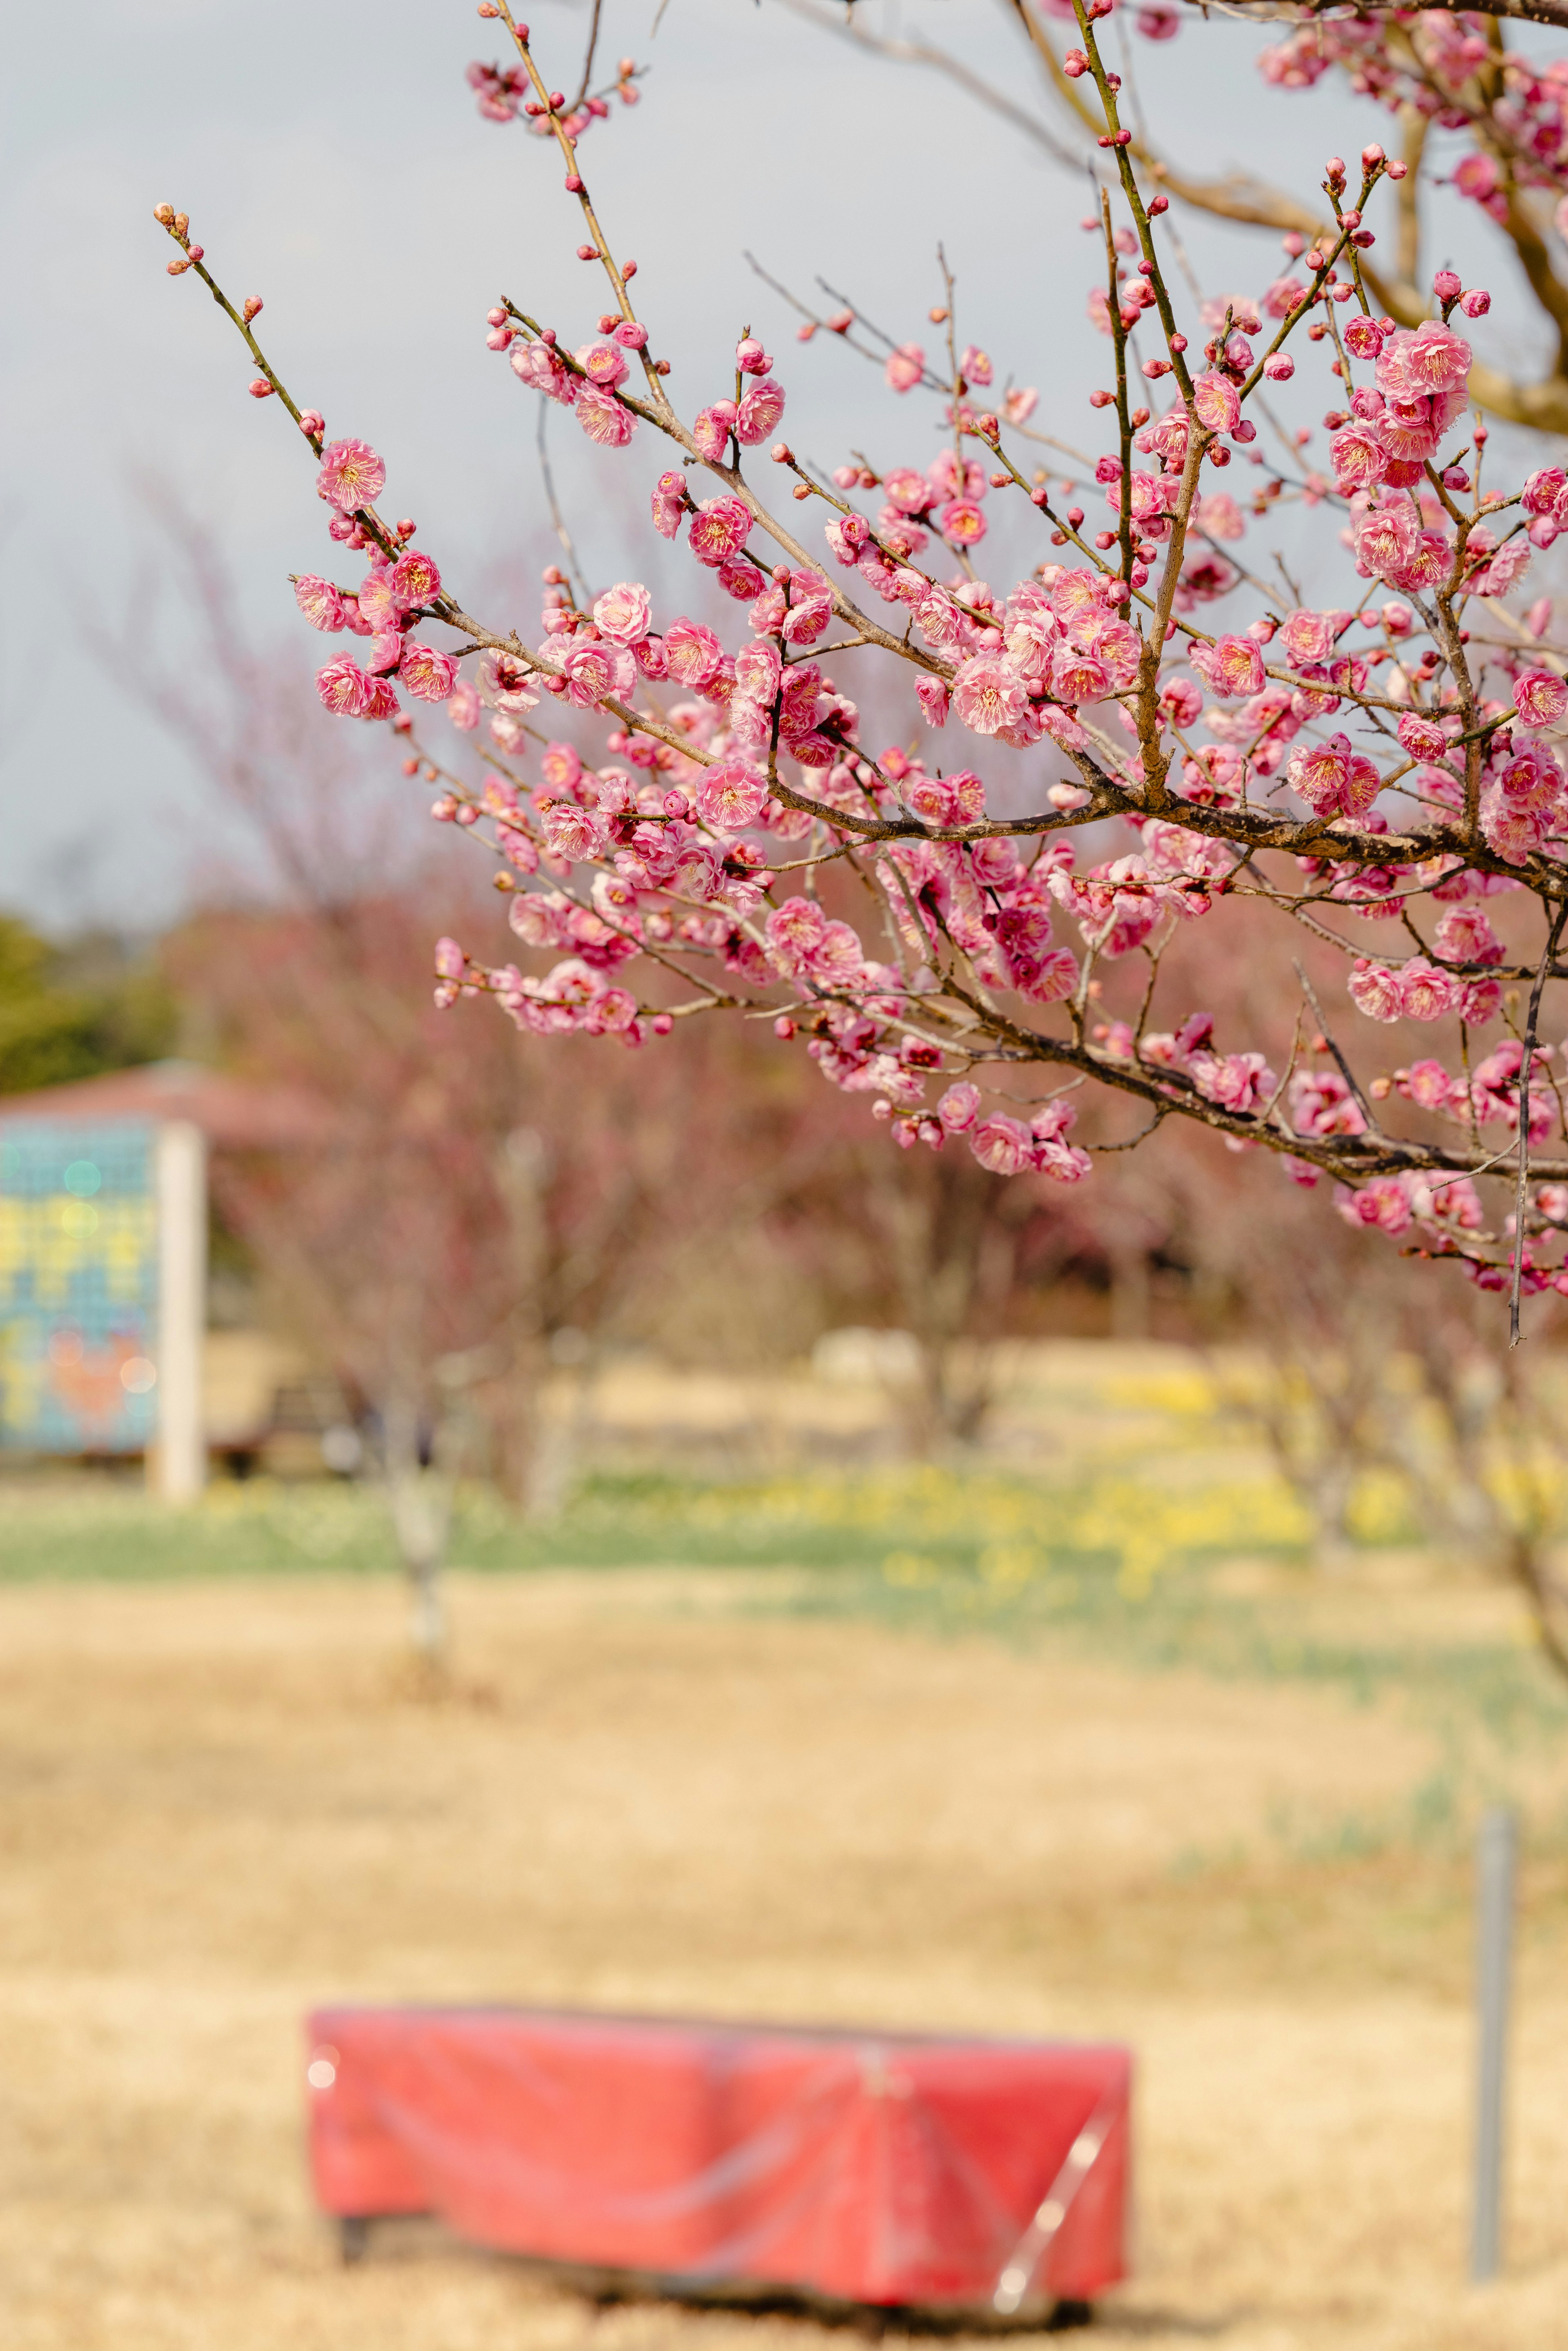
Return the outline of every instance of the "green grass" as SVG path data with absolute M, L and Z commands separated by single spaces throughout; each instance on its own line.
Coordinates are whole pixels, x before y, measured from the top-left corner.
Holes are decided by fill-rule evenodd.
M 967 1471 L 921 1466 L 723 1481 L 651 1473 L 591 1475 L 550 1526 L 528 1526 L 484 1489 L 465 1499 L 450 1550 L 453 1566 L 488 1573 L 675 1567 L 766 1570 L 731 1597 L 741 1611 L 863 1620 L 936 1636 L 980 1634 L 1011 1646 L 1068 1641 L 1140 1670 L 1195 1669 L 1217 1679 L 1315 1681 L 1365 1705 L 1396 1696 L 1467 1750 L 1479 1739 L 1496 1753 L 1568 1729 L 1568 1694 L 1532 1652 L 1506 1640 L 1411 1641 L 1372 1611 L 1365 1634 L 1331 1637 L 1312 1630 L 1305 1584 L 1244 1596 L 1215 1591 L 1207 1568 L 1237 1554 L 1305 1567 L 1307 1527 L 1290 1494 L 1266 1474 L 1203 1472 L 1182 1483 L 1111 1466 L 1051 1482 L 988 1467 Z M 132 1488 L 33 1491 L 16 1480 L 0 1509 L 0 1581 L 68 1581 L 395 1573 L 397 1560 L 384 1513 L 373 1491 L 345 1485 L 220 1484 L 192 1511 L 162 1512 Z

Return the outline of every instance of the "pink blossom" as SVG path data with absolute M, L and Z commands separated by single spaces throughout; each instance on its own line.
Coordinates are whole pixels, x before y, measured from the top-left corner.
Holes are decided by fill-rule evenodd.
M 1242 538 L 1245 529 L 1244 519 L 1236 500 L 1228 493 L 1218 492 L 1198 500 L 1197 517 L 1198 528 L 1208 538 L 1231 542 Z
M 1018 1119 L 998 1114 L 977 1123 L 970 1131 L 970 1149 L 977 1161 L 991 1173 L 1010 1177 L 1022 1173 L 1033 1166 L 1037 1143 L 1030 1128 Z
M 549 853 L 575 862 L 594 859 L 603 854 L 608 842 L 604 826 L 599 818 L 591 812 L 569 802 L 556 802 L 542 813 L 541 827 Z
M 1391 577 L 1402 570 L 1413 556 L 1420 532 L 1416 509 L 1402 496 L 1363 516 L 1354 528 L 1354 545 L 1357 569 L 1364 577 Z
M 1291 1123 L 1297 1135 L 1317 1137 L 1360 1134 L 1365 1131 L 1365 1119 L 1343 1076 L 1333 1071 L 1298 1071 L 1290 1083 Z
M 613 647 L 603 643 L 580 642 L 568 652 L 562 663 L 570 701 L 581 707 L 591 706 L 615 692 L 618 679 L 617 652 Z
M 1061 645 L 1051 658 L 1051 690 L 1064 704 L 1072 705 L 1102 698 L 1110 688 L 1110 680 L 1104 665 L 1093 655 L 1081 652 L 1069 645 Z
M 742 558 L 727 557 L 716 568 L 716 579 L 726 593 L 739 601 L 751 602 L 764 587 L 764 575 L 756 566 Z
M 841 921 L 829 921 L 810 954 L 810 967 L 815 975 L 828 984 L 847 984 L 859 977 L 864 962 L 863 947 L 858 935 L 851 925 Z
M 1418 956 L 1408 960 L 1399 976 L 1399 1007 L 1404 1017 L 1423 1022 L 1444 1017 L 1455 1008 L 1458 993 L 1452 977 Z
M 735 424 L 736 438 L 744 445 L 757 445 L 768 438 L 776 429 L 784 413 L 786 399 L 783 388 L 770 375 L 753 385 L 741 399 Z
M 597 340 L 580 348 L 575 355 L 578 364 L 591 384 L 611 392 L 622 381 L 627 374 L 628 365 L 624 351 L 613 341 Z
M 676 538 L 685 508 L 686 492 L 685 475 L 680 471 L 672 469 L 661 475 L 651 496 L 652 519 L 660 535 L 668 539 Z
M 1028 705 L 1028 696 L 1015 672 L 1004 660 L 989 655 L 976 655 L 962 664 L 952 682 L 952 707 L 962 723 L 979 735 L 997 735 L 1004 727 L 1019 724 Z
M 696 808 L 704 821 L 727 831 L 740 831 L 757 821 L 770 794 L 767 778 L 742 760 L 733 758 L 705 770 L 696 787 Z
M 300 575 L 294 583 L 296 600 L 299 610 L 314 628 L 325 632 L 338 632 L 344 627 L 343 601 L 337 588 L 328 580 L 314 575 Z
M 1425 531 L 1418 534 L 1408 558 L 1396 571 L 1388 575 L 1395 584 L 1407 590 L 1422 590 L 1441 585 L 1447 580 L 1452 569 L 1453 545 L 1441 532 Z
M 910 342 L 897 348 L 888 359 L 884 371 L 887 383 L 896 392 L 904 393 L 913 389 L 921 381 L 925 367 L 925 352 L 916 343 Z
M 477 688 L 470 682 L 460 677 L 448 702 L 447 716 L 454 726 L 464 732 L 473 732 L 478 726 L 482 705 Z
M 521 381 L 562 405 L 574 406 L 581 387 L 581 380 L 566 367 L 552 347 L 538 340 L 514 342 L 509 352 L 509 365 Z
M 1424 1059 L 1412 1064 L 1406 1073 L 1404 1089 L 1408 1098 L 1416 1107 L 1429 1111 L 1442 1111 L 1448 1106 L 1455 1089 L 1455 1082 L 1441 1064 L 1432 1059 Z M 1464 1089 L 1460 1085 L 1458 1091 L 1462 1098 Z
M 722 461 L 729 436 L 734 429 L 737 413 L 736 403 L 728 399 L 722 399 L 699 411 L 693 423 L 693 438 L 701 455 L 711 462 Z
M 1395 1238 L 1407 1230 L 1414 1219 L 1407 1195 L 1397 1177 L 1375 1177 L 1356 1191 L 1344 1190 L 1336 1195 L 1335 1208 L 1353 1226 L 1373 1227 Z
M 1389 454 L 1379 434 L 1367 423 L 1356 423 L 1334 434 L 1329 447 L 1338 484 L 1344 492 L 1373 487 L 1382 481 L 1388 466 Z
M 1297 609 L 1286 615 L 1280 632 L 1286 654 L 1292 666 L 1326 661 L 1331 655 L 1343 615 L 1337 612 Z
M 802 572 L 791 574 L 791 602 L 779 630 L 785 642 L 792 646 L 809 646 L 824 632 L 832 615 L 831 589 L 821 576 Z
M 1514 703 L 1521 718 L 1532 727 L 1547 727 L 1558 724 L 1568 710 L 1568 686 L 1560 677 L 1543 669 L 1532 669 L 1521 672 L 1514 679 Z
M 938 520 L 943 534 L 953 543 L 965 547 L 975 545 L 985 536 L 988 528 L 986 518 L 979 507 L 967 498 L 950 502 L 942 511 Z
M 1352 356 L 1360 359 L 1375 359 L 1386 336 L 1380 321 L 1369 317 L 1355 316 L 1347 321 L 1343 330 L 1343 340 Z
M 364 716 L 369 715 L 373 697 L 372 681 L 355 662 L 345 656 L 329 663 L 317 675 L 318 691 L 325 708 L 338 715 Z
M 820 947 L 827 926 L 827 919 L 819 903 L 798 896 L 788 899 L 769 913 L 764 925 L 768 942 L 786 971 L 795 971 L 805 967 Z
M 664 636 L 668 674 L 682 685 L 699 690 L 712 679 L 723 657 L 722 647 L 714 633 L 704 625 L 681 617 L 673 622 Z
M 770 705 L 778 694 L 782 674 L 781 659 L 777 647 L 767 639 L 756 639 L 736 654 L 736 680 L 739 691 L 760 704 Z
M 587 436 L 601 445 L 617 447 L 626 445 L 636 428 L 636 417 L 620 400 L 591 382 L 581 387 L 575 406 L 578 420 Z
M 1217 695 L 1230 697 L 1257 694 L 1266 682 L 1261 650 L 1251 638 L 1228 634 L 1218 639 L 1212 646 L 1195 644 L 1188 654 L 1193 667 Z
M 744 546 L 750 528 L 751 519 L 749 511 L 739 498 L 726 496 L 701 502 L 692 518 L 687 540 L 692 551 L 703 564 L 715 568 L 727 558 L 738 553 Z
M 981 1103 L 979 1089 L 968 1081 L 959 1081 L 948 1087 L 936 1103 L 936 1113 L 946 1133 L 959 1134 L 969 1132 L 977 1123 Z
M 1160 705 L 1176 726 L 1186 728 L 1195 725 L 1202 711 L 1202 695 L 1190 680 L 1178 676 L 1166 681 L 1160 691 Z
M 458 680 L 457 663 L 454 658 L 423 643 L 411 640 L 402 654 L 398 672 L 401 681 L 411 694 L 424 701 L 440 702 L 450 697 Z
M 841 564 L 851 567 L 858 561 L 871 537 L 871 527 L 861 514 L 852 512 L 825 524 L 824 532 L 831 550 Z
M 1409 713 L 1398 720 L 1397 732 L 1402 747 L 1416 759 L 1431 760 L 1442 758 L 1448 748 L 1448 739 L 1436 723 Z
M 1277 1088 L 1278 1079 L 1260 1053 L 1248 1052 L 1218 1056 L 1202 1051 L 1192 1055 L 1187 1065 L 1198 1092 L 1220 1107 L 1239 1114 L 1252 1114 Z
M 1457 907 L 1446 912 L 1437 925 L 1433 952 L 1442 962 L 1492 966 L 1503 960 L 1504 949 L 1487 915 L 1477 907 Z
M 1403 1008 L 1400 984 L 1396 975 L 1386 967 L 1366 958 L 1358 958 L 1354 965 L 1347 985 L 1352 1000 L 1364 1016 L 1383 1023 L 1392 1023 L 1400 1017 Z
M 1377 361 L 1376 378 L 1379 388 L 1387 395 L 1403 399 L 1415 399 L 1454 391 L 1463 385 L 1471 363 L 1471 348 L 1466 341 L 1436 320 L 1427 320 L 1413 330 L 1397 330 L 1386 340 Z
M 648 636 L 651 620 L 651 603 L 648 590 L 639 583 L 621 582 L 600 596 L 593 604 L 593 618 L 601 636 L 615 645 L 631 648 Z
M 359 616 L 374 633 L 400 628 L 403 607 L 394 592 L 390 573 L 383 570 L 372 570 L 361 584 L 356 598 Z
M 406 611 L 429 604 L 436 599 L 441 590 L 441 574 L 434 560 L 423 551 L 409 551 L 394 565 L 392 574 L 392 590 Z
M 386 472 L 384 463 L 369 444 L 360 439 L 344 439 L 329 444 L 323 450 L 317 482 L 319 496 L 344 513 L 351 513 L 371 505 L 385 485 Z
M 927 725 L 936 730 L 945 726 L 949 705 L 949 689 L 942 679 L 927 674 L 921 676 L 915 681 L 915 694 Z
M 1227 378 L 1209 371 L 1194 379 L 1192 407 L 1200 423 L 1212 430 L 1227 433 L 1233 431 L 1240 419 L 1240 402 L 1236 388 Z
M 1354 752 L 1348 737 L 1339 732 L 1322 743 L 1301 744 L 1291 753 L 1286 771 L 1291 785 L 1319 813 L 1359 819 L 1369 810 L 1380 789 L 1380 778 L 1374 763 Z

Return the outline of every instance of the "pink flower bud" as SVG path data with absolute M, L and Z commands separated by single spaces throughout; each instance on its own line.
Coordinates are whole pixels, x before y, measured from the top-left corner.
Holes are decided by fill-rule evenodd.
M 1490 311 L 1491 298 L 1489 291 L 1483 288 L 1475 288 L 1467 291 L 1461 298 L 1459 307 L 1466 318 L 1476 319 L 1484 316 Z
M 1263 372 L 1267 379 L 1276 381 L 1285 381 L 1290 380 L 1295 372 L 1295 361 L 1288 352 L 1281 351 L 1270 355 L 1264 361 Z
M 1454 271 L 1444 269 L 1435 273 L 1432 284 L 1434 296 L 1440 301 L 1451 301 L 1458 297 L 1462 289 L 1462 282 Z

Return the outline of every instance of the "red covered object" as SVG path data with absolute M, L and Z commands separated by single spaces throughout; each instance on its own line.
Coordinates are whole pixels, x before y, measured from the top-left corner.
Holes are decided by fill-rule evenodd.
M 324 2009 L 310 2019 L 310 2148 L 319 2204 L 342 2218 L 434 2212 L 465 2237 L 497 2250 L 699 2287 L 748 2282 L 865 2304 L 984 2305 L 1006 2311 L 1059 2300 L 1089 2300 L 1124 2274 L 1131 2064 L 1123 2047 L 735 2026 L 529 2010 Z

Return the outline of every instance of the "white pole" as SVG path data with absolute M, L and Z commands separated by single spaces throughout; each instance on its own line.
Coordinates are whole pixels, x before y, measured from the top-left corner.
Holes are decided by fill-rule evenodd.
M 205 1322 L 207 1238 L 205 1139 L 200 1129 L 186 1121 L 169 1121 L 159 1125 L 154 1150 L 158 1237 L 158 1333 L 156 1350 L 157 1437 L 152 1482 L 159 1499 L 174 1504 L 188 1504 L 198 1497 L 205 1481 L 206 1454 L 202 1393 L 203 1351 Z
M 1501 2266 L 1506 2074 L 1517 1847 L 1517 1826 L 1512 1812 L 1498 1806 L 1482 1816 L 1478 1850 L 1477 1959 L 1478 2056 L 1470 2276 L 1478 2283 L 1496 2277 Z

